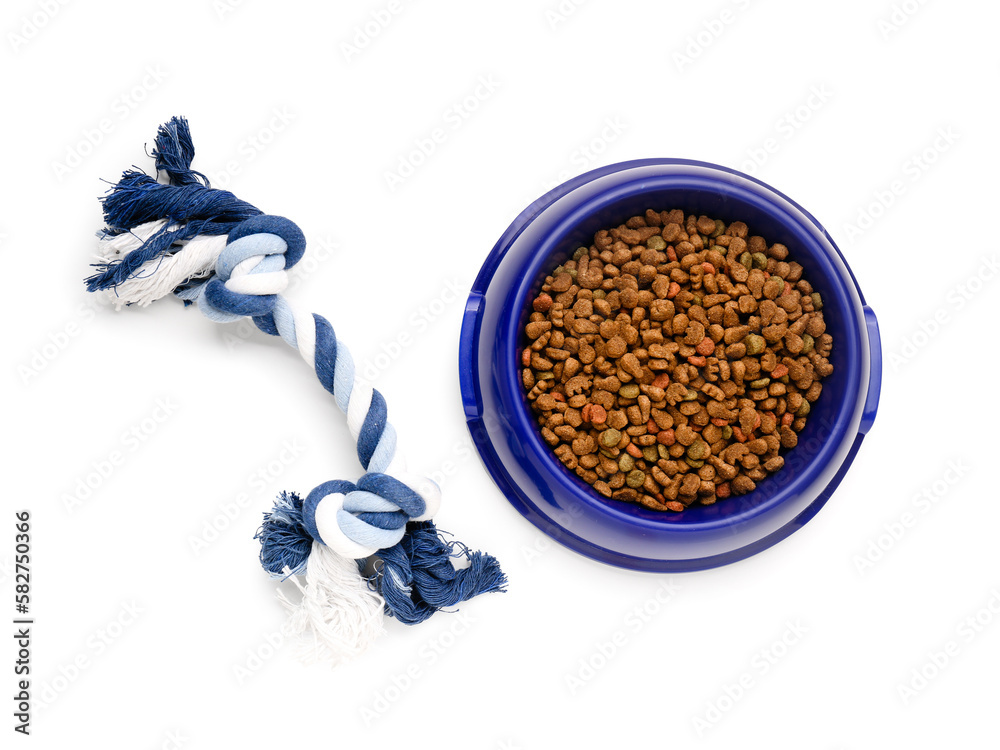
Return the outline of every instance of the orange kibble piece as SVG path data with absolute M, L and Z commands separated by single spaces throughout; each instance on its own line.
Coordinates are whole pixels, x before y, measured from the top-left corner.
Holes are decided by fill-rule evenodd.
M 696 351 L 699 355 L 706 356 L 711 355 L 715 349 L 715 342 L 710 337 L 706 336 L 696 347 Z
M 537 312 L 543 313 L 548 311 L 552 307 L 553 301 L 552 297 L 548 294 L 542 292 L 533 302 L 533 309 Z
M 605 423 L 607 418 L 607 413 L 604 407 L 598 404 L 590 404 L 591 409 L 589 415 L 591 422 L 596 425 L 601 425 Z
M 727 482 L 717 485 L 716 490 L 716 496 L 721 499 L 729 498 L 731 491 L 730 484 Z
M 771 372 L 771 378 L 778 379 L 787 375 L 789 371 L 787 366 L 783 364 L 778 364 Z
M 626 448 L 626 452 L 634 458 L 642 458 L 642 452 L 640 448 L 633 443 L 629 443 Z
M 715 267 L 711 263 L 707 262 L 702 262 L 701 266 L 705 273 L 715 273 Z
M 740 443 L 746 442 L 747 438 L 743 433 L 739 426 L 733 425 L 732 428 L 733 434 Z
M 675 282 L 671 282 L 669 286 L 667 294 L 667 298 L 670 299 L 674 298 L 680 291 L 680 287 L 679 283 Z
M 668 247 L 666 253 L 669 261 L 674 262 L 678 260 L 674 247 L 672 245 Z
M 687 358 L 687 362 L 692 365 L 698 367 L 704 367 L 706 364 L 706 358 L 703 356 L 691 356 Z
M 664 389 L 670 384 L 670 378 L 668 373 L 662 372 L 653 379 L 652 385 L 657 388 Z
M 657 433 L 659 429 L 654 420 L 651 417 L 647 423 L 647 432 L 653 434 Z
M 721 418 L 713 418 L 710 420 L 713 425 L 720 427 L 724 427 L 728 424 L 728 420 Z
M 785 426 L 790 426 L 794 420 L 794 416 L 791 412 L 787 412 L 782 416 L 781 424 Z
M 666 429 L 668 430 L 663 430 L 657 433 L 657 442 L 666 446 L 672 446 L 676 440 L 674 429 Z

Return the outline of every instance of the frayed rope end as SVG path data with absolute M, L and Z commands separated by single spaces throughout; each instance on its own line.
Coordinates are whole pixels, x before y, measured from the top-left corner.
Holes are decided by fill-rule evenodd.
M 470 552 L 466 546 L 457 541 L 445 542 L 432 521 L 409 523 L 406 536 L 397 545 L 379 552 L 377 556 L 381 562 L 380 569 L 369 579 L 386 602 L 386 613 L 406 624 L 415 624 L 424 621 L 440 609 L 450 607 L 484 593 L 506 592 L 507 579 L 495 557 L 482 552 Z M 467 567 L 456 569 L 451 559 L 464 557 L 469 563 Z
M 181 254 L 187 243 L 200 237 L 224 236 L 246 219 L 261 213 L 258 209 L 226 191 L 211 188 L 205 175 L 190 168 L 195 151 L 188 123 L 183 117 L 175 117 L 159 128 L 152 154 L 158 175 L 166 178 L 166 183 L 138 169 L 127 169 L 102 200 L 105 223 L 100 261 L 91 265 L 97 270 L 84 280 L 89 292 L 117 290 L 131 280 L 157 273 L 157 259 Z M 143 305 L 163 295 L 158 289 L 153 296 L 142 290 L 134 293 L 128 290 L 124 304 L 139 300 Z M 191 276 L 203 276 L 214 267 L 197 262 L 189 269 Z M 120 247 L 110 247 L 106 243 L 122 235 L 137 237 L 137 242 L 126 237 Z M 169 279 L 170 289 L 178 286 L 188 278 L 181 274 Z M 135 232 L 144 225 L 156 225 L 156 231 L 149 233 Z
M 168 122 L 159 127 L 152 154 L 154 158 L 157 171 L 166 173 L 172 185 L 189 185 L 201 182 L 206 187 L 210 187 L 210 182 L 204 174 L 190 168 L 195 154 L 195 150 L 187 119 L 181 116 L 175 116 Z
M 295 602 L 279 589 L 279 599 L 288 611 L 289 617 L 286 627 L 289 635 L 298 636 L 296 647 L 299 658 L 307 663 L 326 662 L 335 666 L 351 660 L 368 649 L 383 631 L 384 601 L 359 574 L 356 561 L 341 556 L 320 542 L 314 542 L 310 555 L 304 582 L 295 576 L 290 579 L 301 595 Z
M 260 561 L 262 566 L 273 578 L 284 579 L 292 575 L 301 575 L 305 572 L 313 540 L 303 524 L 302 511 L 302 500 L 298 494 L 293 492 L 282 492 L 276 501 L 272 511 L 264 513 L 263 523 L 254 538 L 261 542 Z

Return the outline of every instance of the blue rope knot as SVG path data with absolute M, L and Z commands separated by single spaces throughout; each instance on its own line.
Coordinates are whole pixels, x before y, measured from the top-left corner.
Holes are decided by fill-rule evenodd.
M 382 549 L 396 545 L 405 536 L 407 523 L 428 518 L 438 504 L 439 491 L 435 484 L 429 501 L 418 492 L 397 478 L 381 473 L 366 473 L 356 484 L 342 480 L 328 481 L 313 489 L 303 502 L 303 525 L 314 539 L 327 545 L 343 556 L 356 559 L 367 558 Z
M 434 481 L 424 478 L 411 479 L 412 486 L 396 477 L 376 472 L 368 472 L 355 483 L 343 480 L 328 481 L 314 488 L 304 500 L 294 493 L 282 493 L 271 512 L 265 515 L 265 521 L 257 535 L 262 544 L 261 561 L 264 568 L 274 577 L 284 577 L 286 567 L 294 573 L 303 571 L 313 541 L 326 545 L 342 556 L 357 560 L 364 560 L 381 550 L 397 545 L 406 534 L 408 523 L 428 521 L 440 507 L 440 489 Z
M 188 300 L 196 299 L 206 316 L 219 322 L 233 322 L 248 316 L 254 318 L 272 317 L 280 294 L 287 285 L 286 271 L 297 263 L 303 256 L 306 244 L 305 237 L 297 225 L 282 216 L 258 215 L 241 222 L 229 233 L 227 243 L 216 263 L 215 275 L 201 286 L 189 289 L 183 296 Z

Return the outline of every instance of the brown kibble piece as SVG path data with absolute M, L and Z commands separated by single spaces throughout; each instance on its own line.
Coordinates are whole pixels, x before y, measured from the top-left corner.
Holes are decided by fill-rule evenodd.
M 537 321 L 528 323 L 525 330 L 528 338 L 534 340 L 539 338 L 542 334 L 551 329 L 552 323 L 548 321 Z
M 780 429 L 781 446 L 787 449 L 794 448 L 797 444 L 798 441 L 796 432 L 790 427 L 786 425 L 782 425 Z
M 642 373 L 641 366 L 635 354 L 630 352 L 625 354 L 620 358 L 619 363 L 620 367 L 628 374 L 637 379 L 641 377 Z
M 606 342 L 605 347 L 606 356 L 615 359 L 623 356 L 627 349 L 627 345 L 624 339 L 616 335 Z

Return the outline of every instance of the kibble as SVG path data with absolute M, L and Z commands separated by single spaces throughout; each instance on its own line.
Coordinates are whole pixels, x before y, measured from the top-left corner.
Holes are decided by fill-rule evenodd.
M 566 468 L 581 477 L 605 498 L 677 513 L 694 504 L 710 504 L 754 491 L 761 480 L 784 467 L 785 453 L 795 448 L 814 402 L 822 396 L 822 380 L 831 373 L 833 341 L 823 318 L 823 301 L 787 247 L 751 234 L 748 225 L 673 211 L 648 210 L 618 226 L 597 232 L 591 246 L 577 248 L 571 258 L 552 270 L 529 307 L 521 353 L 521 379 L 543 438 Z
M 626 484 L 632 488 L 639 488 L 644 484 L 646 477 L 643 471 L 637 469 L 633 469 L 626 475 Z
M 606 448 L 612 448 L 618 445 L 621 439 L 621 433 L 616 429 L 610 428 L 601 433 L 600 440 L 601 444 Z
M 640 390 L 639 386 L 633 383 L 621 387 L 617 393 L 624 399 L 635 399 L 639 396 Z

